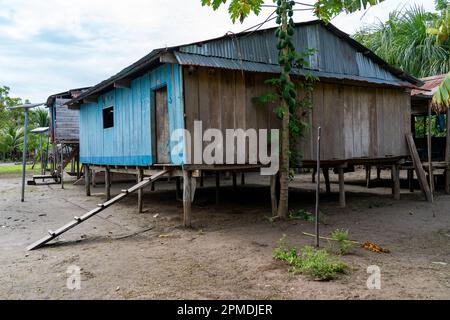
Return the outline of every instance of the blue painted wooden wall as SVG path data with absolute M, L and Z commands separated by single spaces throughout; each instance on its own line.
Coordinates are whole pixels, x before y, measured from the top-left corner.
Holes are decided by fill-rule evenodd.
M 170 133 L 177 129 L 184 129 L 183 84 L 181 66 L 172 64 L 165 64 L 139 78 L 134 79 L 130 89 L 115 89 L 99 97 L 98 103 L 82 104 L 80 110 L 80 158 L 82 163 L 100 165 L 144 166 L 153 165 L 156 158 L 152 153 L 152 140 L 151 136 L 154 131 L 152 127 L 151 116 L 154 109 L 154 90 L 167 85 L 169 122 Z M 114 128 L 103 129 L 103 109 L 114 105 Z M 171 154 L 172 164 L 179 165 L 183 163 L 183 150 L 181 154 Z M 172 142 L 170 150 L 175 146 Z

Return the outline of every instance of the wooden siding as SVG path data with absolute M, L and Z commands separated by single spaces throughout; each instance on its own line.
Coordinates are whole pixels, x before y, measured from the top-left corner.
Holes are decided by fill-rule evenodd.
M 340 160 L 360 158 L 382 158 L 390 156 L 404 156 L 408 154 L 405 135 L 410 129 L 410 95 L 402 89 L 363 87 L 318 82 L 313 93 L 313 113 L 307 116 L 312 120 L 312 128 L 308 130 L 299 145 L 303 160 L 315 160 L 315 146 L 317 127 L 322 126 L 323 137 L 322 160 Z M 203 121 L 203 130 L 210 128 L 220 128 L 224 134 L 226 129 L 256 129 L 279 128 L 280 123 L 269 105 L 264 107 L 255 105 L 251 99 L 274 89 L 264 83 L 271 75 L 210 68 L 199 68 L 191 69 L 184 67 L 186 128 L 193 136 L 194 128 L 194 121 Z
M 81 161 L 84 163 L 102 165 L 146 166 L 155 164 L 154 148 L 152 116 L 155 102 L 154 91 L 159 88 L 166 86 L 168 95 L 168 111 L 170 132 L 184 128 L 182 80 L 181 70 L 178 65 L 166 64 L 132 81 L 131 88 L 118 88 L 99 97 L 97 103 L 83 104 L 80 109 L 80 149 Z M 103 129 L 102 112 L 103 108 L 114 106 L 114 127 L 109 129 Z M 182 164 L 184 154 L 171 155 L 172 164 Z
M 50 126 L 52 142 L 61 142 L 65 143 L 70 142 L 79 142 L 79 110 L 70 110 L 67 106 L 63 105 L 70 100 L 66 99 L 61 99 L 57 98 L 54 103 L 50 110 Z
M 313 99 L 313 116 L 312 127 L 306 135 L 301 146 L 305 160 L 316 160 L 316 151 L 317 130 L 318 126 L 322 127 L 323 135 L 321 156 L 323 160 L 370 158 L 372 159 L 379 158 L 404 156 L 409 154 L 404 134 L 411 132 L 409 115 L 411 107 L 409 94 L 405 91 L 400 89 L 364 87 L 319 83 L 315 87 Z

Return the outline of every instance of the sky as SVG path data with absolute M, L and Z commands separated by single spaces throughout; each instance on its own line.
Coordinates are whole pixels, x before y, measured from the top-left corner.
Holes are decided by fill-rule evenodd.
M 11 88 L 11 96 L 30 100 L 36 103 L 45 102 L 48 96 L 71 89 L 94 85 L 118 72 L 147 54 L 153 49 L 199 41 L 224 35 L 229 31 L 239 32 L 264 20 L 274 9 L 266 8 L 257 16 L 250 17 L 243 23 L 232 24 L 225 7 L 215 12 L 210 8 L 201 6 L 201 0 L 133 0 L 121 1 L 99 0 L 0 0 L 0 86 L 7 86 Z M 434 10 L 434 0 L 386 0 L 382 4 L 350 15 L 343 14 L 333 19 L 332 23 L 345 32 L 352 34 L 366 24 L 387 20 L 389 12 L 402 7 L 418 4 L 430 11 Z M 310 12 L 297 12 L 294 18 L 296 22 L 314 20 Z M 274 21 L 263 26 L 274 27 Z M 312 4 L 315 0 L 303 0 Z M 267 0 L 268 5 L 273 1 Z

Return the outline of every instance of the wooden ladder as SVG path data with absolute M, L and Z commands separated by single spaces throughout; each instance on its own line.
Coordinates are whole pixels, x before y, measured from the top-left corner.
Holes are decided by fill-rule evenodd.
M 172 170 L 164 170 L 148 178 L 146 178 L 141 182 L 135 185 L 129 189 L 124 190 L 118 195 L 114 198 L 104 203 L 98 205 L 98 208 L 91 211 L 80 217 L 74 217 L 74 220 L 66 225 L 55 231 L 49 231 L 47 236 L 34 243 L 27 247 L 28 252 L 39 248 L 56 238 L 96 215 L 127 197 L 129 195 L 137 191 L 146 187 L 155 181 L 161 178 L 170 172 Z
M 425 195 L 427 202 L 433 202 L 433 196 L 431 192 L 431 189 L 427 180 L 425 170 L 424 171 L 413 137 L 411 133 L 406 134 L 406 138 L 408 145 L 412 158 L 414 167 L 418 177 L 419 182 L 421 189 Z

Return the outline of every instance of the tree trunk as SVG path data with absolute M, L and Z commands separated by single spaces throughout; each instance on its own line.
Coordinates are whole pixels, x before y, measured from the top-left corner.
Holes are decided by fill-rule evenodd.
M 290 137 L 289 126 L 290 117 L 289 106 L 283 98 L 283 105 L 284 112 L 282 121 L 281 134 L 281 143 L 280 166 L 281 164 L 280 173 L 280 198 L 278 210 L 278 217 L 281 219 L 286 219 L 288 215 L 289 187 L 289 175 L 290 167 L 289 158 L 290 150 L 289 135 Z M 287 32 L 288 26 L 288 17 L 287 10 L 284 10 L 282 14 L 282 25 L 281 27 L 284 32 Z M 290 82 L 290 77 L 289 72 L 286 72 L 284 66 L 282 64 L 282 73 Z M 286 56 L 289 52 L 289 48 L 285 48 L 282 52 Z

